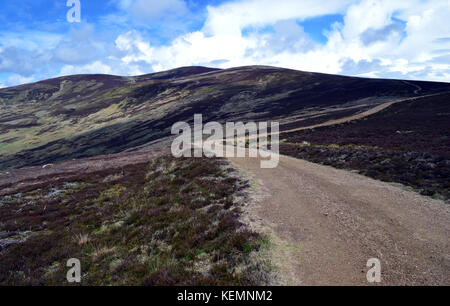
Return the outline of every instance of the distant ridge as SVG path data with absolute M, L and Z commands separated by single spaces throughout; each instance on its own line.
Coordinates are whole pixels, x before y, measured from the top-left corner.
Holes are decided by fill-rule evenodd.
M 0 170 L 37 165 L 76 158 L 119 152 L 143 146 L 170 136 L 171 126 L 178 121 L 192 122 L 194 114 L 201 113 L 205 121 L 259 121 L 278 120 L 283 129 L 292 129 L 347 117 L 366 111 L 387 102 L 450 91 L 450 83 L 359 78 L 309 72 L 266 66 L 250 66 L 222 69 L 194 66 L 138 76 L 128 77 L 96 74 L 66 76 L 13 87 L 0 89 Z

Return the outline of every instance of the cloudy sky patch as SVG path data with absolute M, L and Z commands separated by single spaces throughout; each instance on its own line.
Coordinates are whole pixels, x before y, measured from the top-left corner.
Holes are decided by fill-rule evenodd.
M 405 1 L 379 0 L 237 0 L 109 0 L 99 1 L 81 0 L 81 23 L 69 23 L 66 19 L 68 8 L 65 0 L 3 0 L 0 6 L 0 86 L 11 86 L 63 75 L 82 73 L 104 73 L 122 75 L 144 74 L 183 66 L 200 65 L 222 68 L 246 65 L 271 65 L 302 70 L 357 76 L 450 81 L 450 0 L 409 0 Z

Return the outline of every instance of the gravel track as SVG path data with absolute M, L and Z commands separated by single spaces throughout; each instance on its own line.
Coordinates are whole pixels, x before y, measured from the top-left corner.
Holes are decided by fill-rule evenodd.
M 367 285 L 366 274 L 369 268 L 365 266 L 369 258 L 377 258 L 381 261 L 382 285 L 450 285 L 450 258 L 449 254 L 450 209 L 444 202 L 419 195 L 388 183 L 378 181 L 350 172 L 316 164 L 281 155 L 278 167 L 274 169 L 261 169 L 259 158 L 229 158 L 233 165 L 247 173 L 263 186 L 264 195 L 257 198 L 250 212 L 254 214 L 253 219 L 260 220 L 269 225 L 278 237 L 298 249 L 299 254 L 288 268 L 292 270 L 298 285 Z M 286 252 L 275 248 L 274 252 Z

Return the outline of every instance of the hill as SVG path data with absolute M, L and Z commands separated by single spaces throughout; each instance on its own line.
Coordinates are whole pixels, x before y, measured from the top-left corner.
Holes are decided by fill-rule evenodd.
M 384 181 L 400 183 L 413 188 L 423 194 L 446 200 L 450 199 L 450 93 L 443 93 L 438 95 L 410 100 L 395 104 L 368 117 L 335 125 L 300 131 L 284 134 L 280 152 L 299 158 L 340 168 L 358 171 L 362 174 Z
M 361 112 L 387 101 L 450 91 L 450 84 L 444 83 L 367 79 L 313 73 L 263 66 L 253 66 L 221 70 L 202 67 L 186 67 L 164 72 L 134 77 L 124 77 L 104 75 L 79 75 L 58 78 L 0 90 L 0 170 L 37 165 L 78 158 L 118 152 L 135 148 L 170 135 L 170 127 L 177 121 L 191 122 L 195 113 L 202 113 L 205 120 L 214 120 L 219 122 L 245 120 L 280 120 L 283 129 L 306 125 Z
M 167 285 L 366 284 L 366 260 L 375 256 L 383 263 L 383 285 L 448 285 L 448 209 L 450 166 L 450 83 L 355 78 L 260 66 L 221 70 L 202 67 L 185 67 L 164 72 L 133 77 L 101 75 L 74 75 L 0 90 L 0 285 L 66 285 L 67 258 L 78 258 L 82 264 L 82 285 Z M 191 122 L 197 113 L 203 114 L 204 121 L 280 121 L 280 163 L 276 169 L 260 169 L 258 158 L 173 158 L 168 147 L 171 125 L 178 121 Z

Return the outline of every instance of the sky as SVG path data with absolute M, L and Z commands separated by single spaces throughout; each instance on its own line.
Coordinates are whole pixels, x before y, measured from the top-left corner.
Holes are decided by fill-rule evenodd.
M 91 73 L 123 75 L 139 75 L 192 65 L 225 68 L 249 65 L 269 65 L 307 71 L 366 77 L 428 80 L 450 82 L 450 0 L 199 0 L 2 0 L 0 4 L 0 87 L 7 87 L 65 75 Z M 80 3 L 79 18 L 75 12 Z

